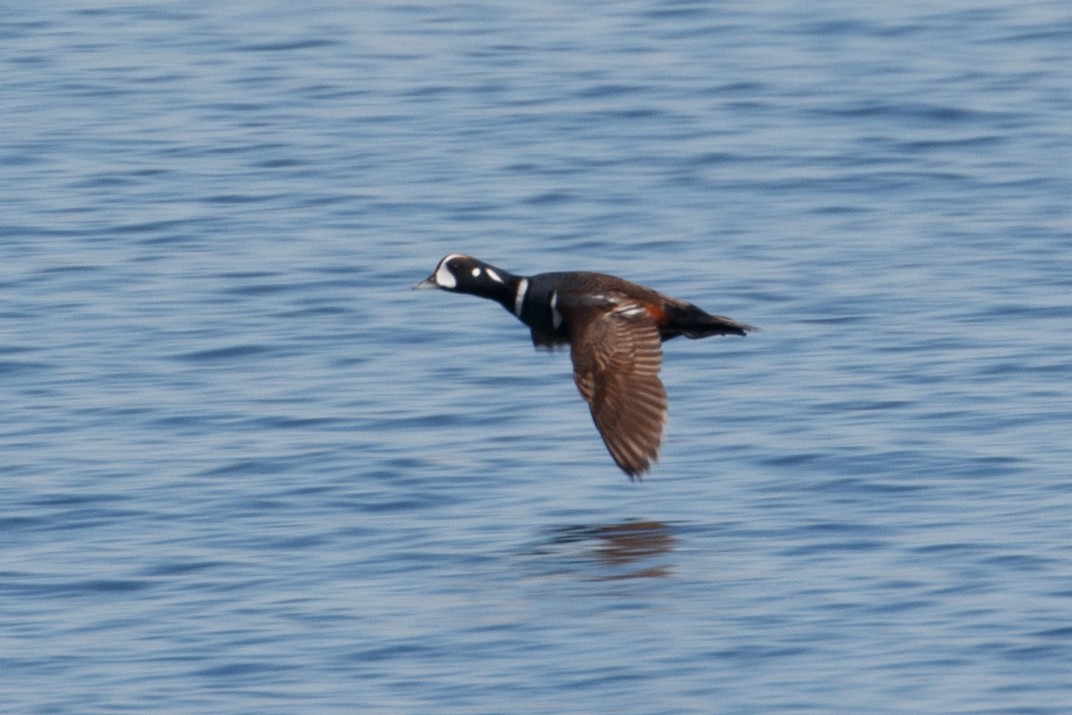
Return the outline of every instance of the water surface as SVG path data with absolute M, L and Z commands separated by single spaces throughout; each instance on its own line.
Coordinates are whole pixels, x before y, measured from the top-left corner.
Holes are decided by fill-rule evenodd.
M 1072 349 L 1072 211 L 1069 57 L 1072 12 L 1062 3 L 863 6 L 855 3 L 547 2 L 526 3 L 243 3 L 236 7 L 65 3 L 8 12 L 1 26 L 0 166 L 0 660 L 3 712 L 418 713 L 1064 713 L 1072 699 Z M 523 325 L 490 302 L 408 289 L 453 251 L 468 252 L 517 273 L 579 268 L 613 272 L 763 328 L 754 336 L 668 343 L 663 370 L 672 412 L 662 460 L 646 482 L 631 485 L 609 459 L 571 382 L 568 355 L 534 353 Z

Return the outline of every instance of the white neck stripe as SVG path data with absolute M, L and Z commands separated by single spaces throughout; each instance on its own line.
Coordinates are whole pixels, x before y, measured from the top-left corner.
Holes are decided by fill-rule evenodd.
M 557 290 L 551 293 L 550 300 L 550 305 L 552 317 L 552 327 L 556 330 L 561 326 L 562 320 L 561 314 L 557 309 Z
M 514 312 L 517 317 L 521 318 L 524 300 L 529 286 L 529 281 L 525 278 L 521 278 L 517 286 L 514 304 Z

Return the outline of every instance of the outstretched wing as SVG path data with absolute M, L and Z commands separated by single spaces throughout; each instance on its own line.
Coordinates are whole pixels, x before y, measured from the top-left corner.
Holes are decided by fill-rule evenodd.
M 638 303 L 624 300 L 601 305 L 562 306 L 571 336 L 571 353 L 575 381 L 581 394 L 589 404 L 594 421 L 611 456 L 621 469 L 634 479 L 647 472 L 658 455 L 668 411 L 667 395 L 658 375 L 661 365 L 661 341 L 658 327 L 645 308 Z

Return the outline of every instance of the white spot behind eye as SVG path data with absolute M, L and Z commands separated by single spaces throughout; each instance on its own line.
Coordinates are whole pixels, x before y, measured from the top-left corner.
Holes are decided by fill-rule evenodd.
M 479 267 L 474 267 L 471 271 L 471 275 L 475 278 L 480 276 L 481 272 L 481 268 Z

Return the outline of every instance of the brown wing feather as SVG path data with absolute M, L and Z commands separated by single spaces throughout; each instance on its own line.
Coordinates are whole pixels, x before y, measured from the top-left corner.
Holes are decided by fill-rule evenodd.
M 662 355 L 659 331 L 651 316 L 639 304 L 619 303 L 612 309 L 585 306 L 570 310 L 567 316 L 571 334 L 571 356 L 574 368 L 574 379 L 581 394 L 589 404 L 594 421 L 614 461 L 633 479 L 648 471 L 660 448 L 668 406 L 666 392 L 658 376 Z

